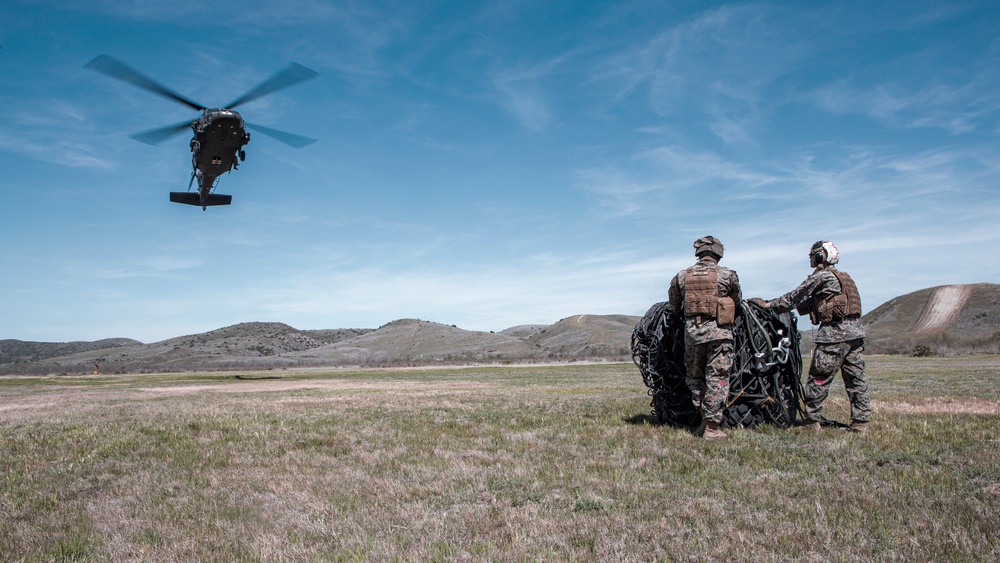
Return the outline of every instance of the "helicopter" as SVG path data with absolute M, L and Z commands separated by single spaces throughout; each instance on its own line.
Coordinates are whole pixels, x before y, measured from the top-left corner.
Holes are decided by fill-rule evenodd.
M 223 107 L 210 108 L 184 97 L 137 71 L 116 58 L 103 53 L 87 63 L 84 67 L 172 100 L 201 112 L 200 116 L 196 119 L 134 134 L 130 138 L 155 146 L 191 127 L 194 134 L 190 143 L 193 169 L 187 192 L 170 192 L 170 202 L 199 206 L 205 211 L 210 206 L 230 205 L 233 196 L 215 193 L 219 176 L 238 168 L 239 163 L 245 160 L 246 154 L 243 148 L 250 140 L 249 128 L 274 138 L 292 147 L 299 148 L 315 143 L 314 139 L 246 122 L 234 108 L 248 102 L 318 76 L 316 72 L 296 63 L 292 63 Z M 191 188 L 196 179 L 198 183 L 198 192 L 192 192 Z

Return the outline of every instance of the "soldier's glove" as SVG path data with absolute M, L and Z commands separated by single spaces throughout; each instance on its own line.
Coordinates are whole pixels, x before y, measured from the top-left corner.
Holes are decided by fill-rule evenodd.
M 764 309 L 770 308 L 770 303 L 758 297 L 747 300 L 750 302 Z

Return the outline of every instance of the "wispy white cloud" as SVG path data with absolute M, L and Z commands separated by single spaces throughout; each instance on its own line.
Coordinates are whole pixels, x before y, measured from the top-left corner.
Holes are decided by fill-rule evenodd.
M 690 119 L 695 116 L 711 132 L 726 143 L 743 143 L 753 141 L 760 123 L 773 103 L 765 93 L 779 78 L 797 69 L 797 65 L 811 53 L 803 44 L 807 31 L 795 25 L 808 19 L 802 10 L 768 3 L 726 5 L 700 13 L 690 20 L 676 24 L 642 44 L 619 52 L 608 58 L 595 73 L 590 83 L 609 85 L 618 103 L 633 103 L 632 96 L 644 88 L 651 110 L 664 119 Z
M 659 223 L 664 240 L 636 239 L 634 245 L 671 256 L 685 255 L 689 240 L 707 234 L 719 236 L 727 246 L 726 264 L 737 269 L 748 293 L 772 298 L 791 289 L 808 274 L 807 251 L 813 240 L 832 239 L 844 250 L 844 267 L 863 282 L 866 300 L 872 307 L 898 295 L 926 287 L 950 283 L 973 283 L 1000 279 L 1000 265 L 973 259 L 981 254 L 967 251 L 966 241 L 988 247 L 1000 238 L 994 217 L 1000 216 L 1000 197 L 997 182 L 1000 153 L 992 144 L 909 152 L 881 147 L 818 147 L 816 154 L 800 148 L 795 157 L 737 163 L 716 153 L 685 151 L 671 146 L 640 153 L 658 165 L 656 174 L 637 173 L 633 161 L 582 174 L 581 185 L 595 195 L 597 206 L 611 205 L 647 230 Z
M 523 127 L 535 132 L 545 130 L 554 118 L 553 101 L 549 99 L 545 85 L 546 81 L 564 65 L 571 54 L 563 54 L 535 64 L 497 70 L 492 73 L 491 80 L 496 93 L 496 101 L 517 119 Z
M 500 104 L 509 112 L 526 128 L 533 131 L 540 131 L 545 129 L 551 119 L 551 112 L 537 84 L 532 82 L 527 79 L 507 76 L 497 76 L 494 82 L 497 91 Z
M 185 278 L 191 280 L 191 272 L 205 264 L 204 259 L 192 254 L 134 254 L 130 251 L 127 255 L 118 256 L 113 254 L 94 261 L 86 261 L 79 258 L 70 258 L 52 266 L 59 272 L 62 280 L 111 280 L 169 278 L 178 279 Z
M 981 130 L 990 133 L 1000 119 L 1000 103 L 990 93 L 1000 86 L 1000 81 L 995 77 L 988 80 L 980 78 L 961 85 L 931 84 L 914 89 L 890 82 L 873 85 L 852 85 L 847 77 L 817 89 L 813 95 L 817 105 L 823 109 L 834 113 L 864 115 L 893 126 L 911 128 L 925 127 L 942 129 L 956 136 Z M 994 63 L 1000 65 L 1000 57 Z
M 102 0 L 95 4 L 80 5 L 79 9 L 122 20 L 149 23 L 162 23 L 213 33 L 221 27 L 232 29 L 237 28 L 244 34 L 268 43 L 278 36 L 285 38 L 282 42 L 288 54 L 297 53 L 299 57 L 304 56 L 326 68 L 332 68 L 357 87 L 366 88 L 372 82 L 382 82 L 393 74 L 392 64 L 384 57 L 384 50 L 406 37 L 413 22 L 414 6 L 403 2 L 377 6 L 365 1 L 331 2 L 324 0 L 292 0 L 281 2 L 271 2 L 264 0 L 225 0 L 213 2 L 209 8 L 202 1 L 184 0 L 167 4 L 149 0 L 122 2 Z M 213 52 L 217 47 L 207 41 L 191 47 L 189 55 L 217 67 L 233 64 L 232 53 Z M 72 10 L 71 6 L 59 3 L 59 10 Z M 315 41 L 317 32 L 321 35 L 322 41 Z M 305 41 L 307 35 L 315 40 Z
M 675 210 L 693 209 L 709 205 L 721 209 L 730 207 L 736 200 L 752 197 L 769 199 L 782 197 L 782 189 L 788 182 L 788 178 L 767 169 L 773 165 L 763 162 L 751 165 L 734 161 L 711 151 L 697 151 L 672 145 L 643 150 L 624 162 L 581 170 L 578 175 L 581 188 L 597 197 L 603 211 L 619 215 L 645 215 L 662 213 L 664 201 L 668 200 Z
M 323 0 L 288 0 L 278 3 L 261 0 L 217 0 L 208 8 L 204 2 L 193 0 L 179 0 L 166 4 L 152 0 L 134 0 L 127 2 L 119 2 L 112 0 L 101 0 L 78 8 L 93 12 L 97 12 L 124 19 L 175 23 L 196 27 L 210 27 L 229 24 L 286 26 L 343 20 L 347 14 L 358 12 L 372 12 L 367 3 L 361 2 L 336 3 Z M 73 8 L 61 2 L 52 2 L 64 9 Z
M 940 198 L 947 204 L 951 194 L 963 194 L 982 199 L 981 187 L 995 184 L 999 152 L 989 145 L 933 149 L 911 154 L 887 147 L 822 147 L 796 149 L 764 159 L 737 161 L 712 151 L 694 151 L 676 146 L 666 146 L 645 150 L 626 161 L 599 168 L 582 169 L 579 174 L 581 188 L 596 195 L 601 204 L 621 214 L 655 214 L 659 211 L 637 202 L 637 198 L 659 193 L 669 194 L 676 205 L 696 205 L 707 197 L 722 197 L 711 202 L 721 213 L 731 213 L 743 207 L 747 199 L 759 206 L 766 203 L 792 205 L 799 199 L 801 207 L 821 208 L 837 201 L 856 201 L 868 208 L 879 210 L 922 198 Z
M 971 53 L 934 43 L 926 48 L 878 57 L 852 56 L 874 34 L 892 34 L 949 22 L 977 9 L 965 5 L 946 9 L 931 4 L 904 9 L 892 5 L 862 23 L 846 16 L 852 9 L 763 2 L 720 6 L 673 25 L 656 36 L 611 55 L 596 69 L 588 84 L 607 87 L 615 104 L 643 103 L 642 93 L 653 112 L 666 121 L 700 125 L 726 144 L 755 144 L 773 127 L 772 118 L 789 109 L 798 111 L 802 104 L 813 104 L 831 113 L 861 115 L 892 127 L 936 127 L 955 135 L 979 131 L 993 132 L 1000 117 L 1000 105 L 994 93 L 1000 86 L 1000 40 L 984 51 Z M 957 57 L 974 57 L 961 67 L 945 73 L 931 72 Z M 817 84 L 814 66 L 830 60 L 844 69 L 825 73 Z
M 41 161 L 74 168 L 94 168 L 106 170 L 113 170 L 115 166 L 113 162 L 101 155 L 94 147 L 65 139 L 53 132 L 47 135 L 34 131 L 28 134 L 14 135 L 0 130 L 0 150 L 6 151 Z

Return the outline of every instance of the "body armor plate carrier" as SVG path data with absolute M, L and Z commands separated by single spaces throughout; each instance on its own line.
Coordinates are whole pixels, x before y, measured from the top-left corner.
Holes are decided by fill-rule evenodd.
M 829 296 L 817 302 L 814 308 L 810 313 L 811 321 L 815 324 L 827 323 L 849 317 L 858 317 L 862 314 L 860 296 L 856 285 L 848 274 L 831 268 L 829 272 L 835 275 L 841 286 L 840 293 Z
M 706 319 L 716 319 L 719 305 L 718 290 L 718 267 L 697 264 L 686 269 L 684 279 L 684 314 L 686 318 L 700 317 Z

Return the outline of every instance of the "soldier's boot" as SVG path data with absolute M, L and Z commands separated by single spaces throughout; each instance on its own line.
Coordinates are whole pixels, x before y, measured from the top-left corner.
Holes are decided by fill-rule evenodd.
M 693 430 L 693 434 L 696 436 L 701 437 L 703 436 L 706 428 L 707 422 L 703 419 Z
M 818 431 L 822 429 L 822 424 L 818 421 L 804 421 L 803 423 L 795 428 L 798 430 L 807 432 Z
M 869 423 L 865 421 L 852 420 L 850 425 L 844 429 L 849 432 L 863 434 L 867 432 Z
M 707 440 L 723 440 L 728 439 L 728 435 L 720 429 L 720 423 L 711 421 L 708 421 L 703 434 L 703 438 Z

